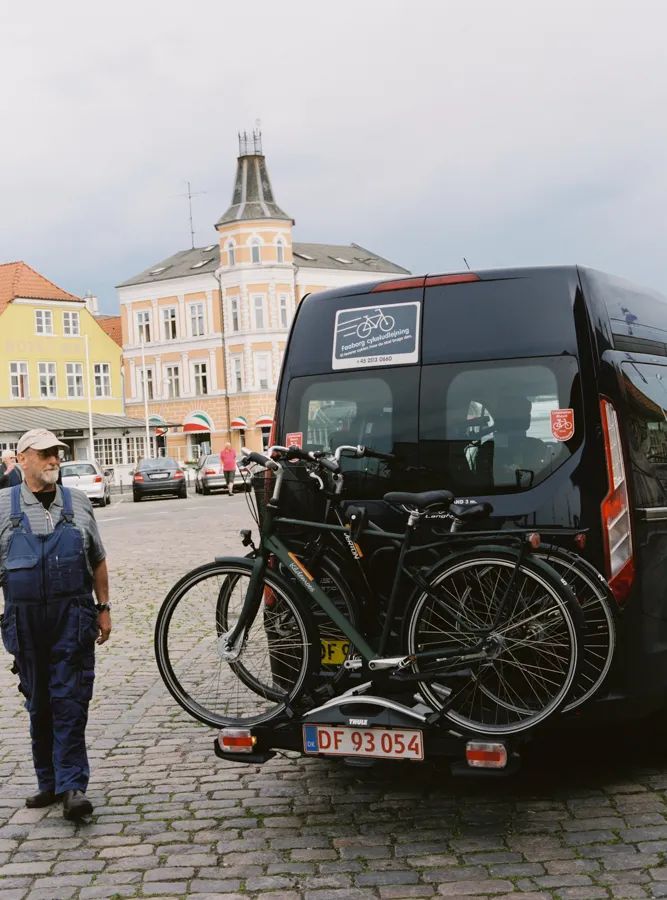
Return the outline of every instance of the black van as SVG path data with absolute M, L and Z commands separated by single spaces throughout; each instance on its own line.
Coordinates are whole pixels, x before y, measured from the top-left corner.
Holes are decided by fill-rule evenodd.
M 276 443 L 297 443 L 308 449 L 332 449 L 341 444 L 363 444 L 397 456 L 392 465 L 368 459 L 344 461 L 348 498 L 380 499 L 386 491 L 443 488 L 493 504 L 494 526 L 563 526 L 589 529 L 584 555 L 607 579 L 619 607 L 618 644 L 614 665 L 602 697 L 586 710 L 586 718 L 641 715 L 667 703 L 667 298 L 595 270 L 571 266 L 499 270 L 404 278 L 312 294 L 303 299 L 294 320 L 281 373 L 274 435 Z

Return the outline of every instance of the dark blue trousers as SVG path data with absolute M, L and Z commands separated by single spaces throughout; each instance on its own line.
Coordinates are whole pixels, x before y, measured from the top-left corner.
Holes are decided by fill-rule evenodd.
M 26 707 L 29 713 L 34 765 L 40 790 L 54 790 L 57 794 L 72 789 L 86 791 L 89 778 L 89 767 L 85 741 L 85 731 L 94 678 L 94 650 L 97 633 L 97 616 L 92 595 L 35 603 L 6 603 L 2 626 L 2 636 L 6 649 L 14 655 L 20 679 L 20 689 L 26 698 Z

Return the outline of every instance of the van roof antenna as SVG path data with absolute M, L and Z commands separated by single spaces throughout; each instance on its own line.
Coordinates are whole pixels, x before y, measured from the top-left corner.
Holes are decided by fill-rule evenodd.
M 463 257 L 462 257 L 465 264 L 468 270 L 470 270 L 470 265 L 469 265 L 467 260 L 465 256 Z

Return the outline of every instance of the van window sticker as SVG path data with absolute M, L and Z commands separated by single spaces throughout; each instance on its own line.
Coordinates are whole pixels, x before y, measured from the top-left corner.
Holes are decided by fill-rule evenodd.
M 419 357 L 420 302 L 405 302 L 340 310 L 336 313 L 333 342 L 332 366 L 333 370 L 418 363 Z
M 574 422 L 574 411 L 571 407 L 566 409 L 556 409 L 550 411 L 551 429 L 552 434 L 556 441 L 564 442 L 569 440 L 573 437 L 575 429 Z

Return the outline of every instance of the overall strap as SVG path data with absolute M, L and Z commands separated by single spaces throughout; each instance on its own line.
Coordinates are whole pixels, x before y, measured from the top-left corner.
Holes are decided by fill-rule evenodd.
M 20 483 L 11 487 L 11 506 L 10 521 L 13 529 L 19 528 L 23 523 L 28 532 L 31 532 L 30 526 L 27 517 L 25 517 L 20 507 L 20 499 L 21 485 Z
M 61 490 L 63 498 L 63 510 L 61 516 L 61 520 L 69 524 L 74 523 L 74 517 L 71 492 L 69 488 L 61 486 Z

